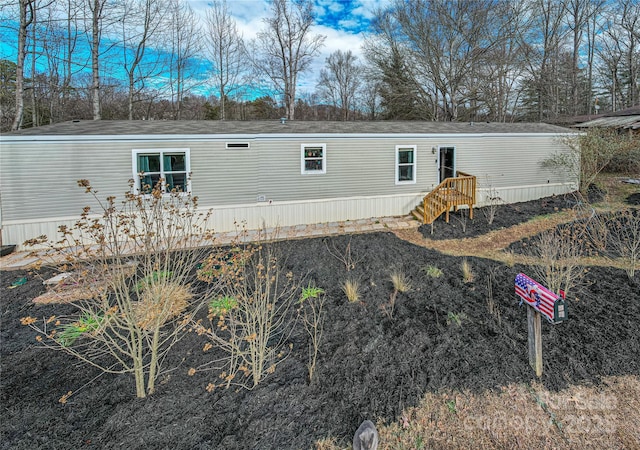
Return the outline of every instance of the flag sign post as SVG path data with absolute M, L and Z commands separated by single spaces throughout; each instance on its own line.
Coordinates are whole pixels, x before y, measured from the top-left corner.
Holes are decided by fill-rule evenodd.
M 538 377 L 542 375 L 543 370 L 541 328 L 541 316 L 544 316 L 550 323 L 556 324 L 568 319 L 566 307 L 564 300 L 564 292 L 560 290 L 561 296 L 556 294 L 532 279 L 520 272 L 515 279 L 515 292 L 521 299 L 521 303 L 527 303 L 528 342 L 529 362 Z

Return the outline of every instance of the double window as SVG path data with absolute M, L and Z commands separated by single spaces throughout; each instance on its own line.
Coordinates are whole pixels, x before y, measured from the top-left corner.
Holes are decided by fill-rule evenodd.
M 189 176 L 190 170 L 189 149 L 169 149 L 157 150 L 153 150 L 133 150 L 133 167 L 136 192 L 145 194 L 149 194 L 155 187 L 159 187 L 163 193 L 173 192 L 190 192 Z
M 415 144 L 411 146 L 396 146 L 395 184 L 409 184 L 416 183 L 416 159 L 417 153 Z
M 301 174 L 322 174 L 326 173 L 326 144 L 301 144 Z

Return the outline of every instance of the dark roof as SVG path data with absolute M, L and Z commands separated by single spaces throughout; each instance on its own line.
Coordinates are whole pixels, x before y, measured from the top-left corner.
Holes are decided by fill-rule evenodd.
M 636 106 L 617 111 L 604 114 L 605 117 L 629 116 L 636 115 L 640 115 L 640 105 L 639 105 L 637 106 Z
M 495 133 L 566 133 L 572 131 L 562 127 L 541 123 L 453 122 L 405 121 L 351 121 L 347 122 L 327 121 L 287 121 L 284 125 L 278 120 L 256 121 L 101 121 L 73 121 L 20 130 L 4 134 L 7 136 L 78 136 L 82 135 L 119 136 L 168 135 L 242 135 L 287 134 L 468 134 Z

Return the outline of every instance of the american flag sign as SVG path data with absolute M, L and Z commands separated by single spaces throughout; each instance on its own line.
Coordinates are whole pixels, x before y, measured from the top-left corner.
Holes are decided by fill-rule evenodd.
M 515 292 L 522 300 L 546 317 L 550 322 L 554 323 L 558 320 L 563 320 L 566 318 L 564 312 L 564 303 L 559 296 L 521 272 L 515 277 Z M 562 317 L 555 318 L 557 308 L 556 302 L 562 303 Z

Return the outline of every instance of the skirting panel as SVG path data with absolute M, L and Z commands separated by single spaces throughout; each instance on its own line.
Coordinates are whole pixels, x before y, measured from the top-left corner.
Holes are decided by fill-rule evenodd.
M 370 197 L 353 197 L 311 201 L 260 203 L 248 205 L 212 206 L 213 212 L 211 227 L 217 232 L 235 231 L 237 225 L 246 224 L 247 229 L 257 229 L 263 227 L 278 227 L 364 219 L 375 217 L 398 216 L 407 215 L 421 200 L 425 193 L 414 193 L 401 195 Z M 65 225 L 71 229 L 78 218 L 72 217 L 64 217 L 25 222 L 13 221 L 2 224 L 2 243 L 18 245 L 18 250 L 24 250 L 23 242 L 45 234 L 51 239 L 58 238 L 58 226 Z M 515 203 L 555 195 L 561 195 L 575 190 L 575 186 L 570 184 L 548 184 L 544 185 L 510 187 L 491 190 L 477 189 L 477 207 L 488 204 L 490 197 L 499 197 L 501 203 Z

